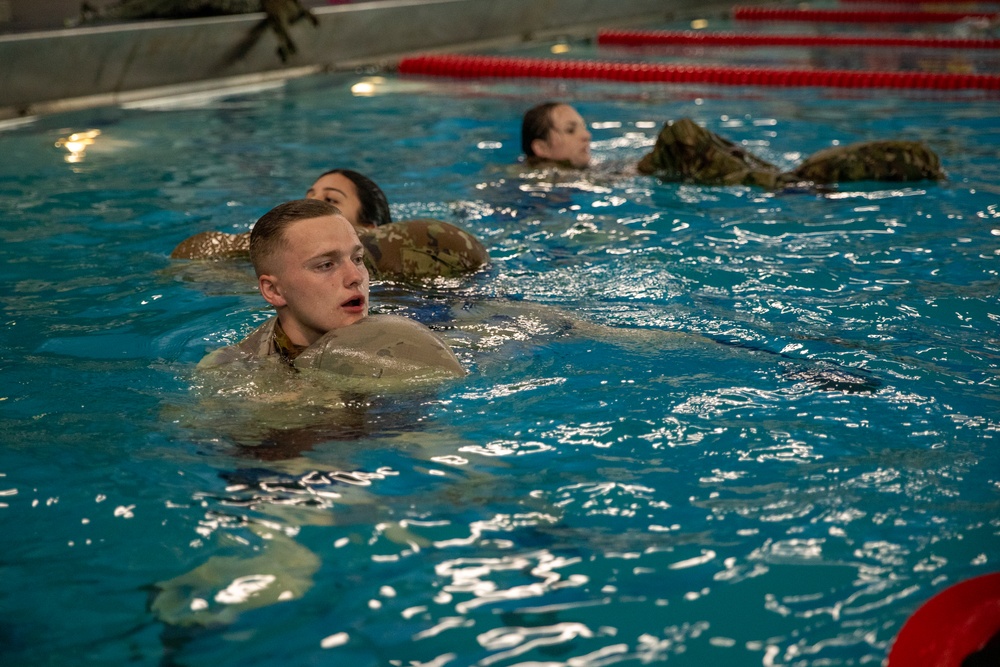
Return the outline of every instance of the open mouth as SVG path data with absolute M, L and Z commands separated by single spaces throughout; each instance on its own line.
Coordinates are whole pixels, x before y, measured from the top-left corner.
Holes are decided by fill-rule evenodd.
M 342 307 L 347 308 L 362 308 L 365 302 L 364 297 L 358 296 L 345 301 L 342 305 Z

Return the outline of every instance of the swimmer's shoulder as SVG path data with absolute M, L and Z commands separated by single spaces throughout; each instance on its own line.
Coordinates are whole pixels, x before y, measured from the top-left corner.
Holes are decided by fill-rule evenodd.
M 228 233 L 216 231 L 204 231 L 191 236 L 180 242 L 172 251 L 170 255 L 171 259 L 217 259 L 249 257 L 249 247 L 250 233 Z
M 277 323 L 277 317 L 273 316 L 259 326 L 237 344 L 216 349 L 209 353 L 198 363 L 197 368 L 201 370 L 220 367 L 237 362 L 247 362 L 273 355 L 274 351 L 273 341 L 275 324 Z
M 422 218 L 396 222 L 363 231 L 359 235 L 366 249 L 366 264 L 374 277 L 393 279 L 423 279 L 443 277 L 457 277 L 477 272 L 490 264 L 489 253 L 481 241 L 469 232 L 451 223 L 429 218 Z

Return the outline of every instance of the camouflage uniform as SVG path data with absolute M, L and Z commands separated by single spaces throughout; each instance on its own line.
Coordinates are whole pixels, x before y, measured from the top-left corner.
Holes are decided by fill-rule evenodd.
M 731 142 L 700 127 L 690 119 L 685 118 L 666 123 L 660 133 L 652 151 L 641 159 L 637 166 L 639 173 L 659 176 L 662 180 L 692 182 L 708 185 L 754 185 L 773 189 L 779 181 L 780 170 L 775 166 L 755 156 Z
M 206 231 L 194 235 L 184 240 L 175 247 L 169 256 L 174 259 L 210 259 L 249 258 L 249 244 L 250 232 L 233 234 L 215 231 Z
M 467 373 L 447 344 L 424 325 L 408 318 L 392 315 L 374 315 L 348 326 L 332 330 L 308 347 L 298 346 L 290 342 L 281 328 L 277 317 L 272 317 L 237 344 L 211 352 L 198 364 L 199 368 L 212 368 L 238 361 L 251 361 L 279 355 L 297 369 L 314 368 L 353 378 L 402 379 L 429 376 L 461 377 Z
M 813 154 L 788 175 L 797 180 L 818 183 L 829 183 L 874 180 L 879 181 L 900 181 L 943 180 L 945 176 L 938 156 L 922 142 L 894 140 L 885 140 L 853 144 L 825 149 Z
M 359 230 L 359 236 L 366 249 L 365 261 L 372 279 L 415 279 L 441 277 L 455 277 L 477 271 L 489 263 L 489 255 L 482 243 L 472 235 L 457 227 L 446 222 L 430 219 L 417 219 L 383 225 L 369 230 Z
M 652 151 L 641 159 L 637 166 L 639 173 L 654 175 L 666 181 L 679 181 L 710 185 L 748 185 L 774 189 L 801 183 L 824 184 L 864 180 L 887 181 L 939 180 L 945 177 L 938 156 L 921 142 L 892 140 L 857 143 L 819 151 L 790 172 L 784 172 L 729 141 L 699 126 L 688 118 L 665 123 Z
M 417 280 L 440 277 L 456 277 L 477 271 L 489 264 L 488 250 L 473 235 L 449 223 L 430 219 L 418 219 L 387 224 L 374 228 L 357 229 L 359 237 L 366 249 L 365 263 L 373 279 Z M 217 259 L 249 257 L 249 233 L 236 234 L 208 231 L 189 237 L 176 246 L 170 256 L 175 259 Z

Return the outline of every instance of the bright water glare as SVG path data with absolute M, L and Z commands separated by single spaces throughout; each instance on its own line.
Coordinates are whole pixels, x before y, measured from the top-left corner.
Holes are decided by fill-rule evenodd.
M 0 133 L 3 289 L 0 485 L 0 661 L 14 665 L 486 665 L 879 665 L 904 620 L 934 593 L 960 580 L 1000 569 L 1000 377 L 1000 129 L 995 100 L 900 93 L 611 85 L 569 82 L 457 82 L 336 74 L 230 97 L 180 100 L 51 116 Z M 301 196 L 316 175 L 331 167 L 357 168 L 384 187 L 396 218 L 436 217 L 469 229 L 490 248 L 492 267 L 465 280 L 423 285 L 381 283 L 372 287 L 375 311 L 413 316 L 449 339 L 472 374 L 460 381 L 395 393 L 351 394 L 327 378 L 286 386 L 215 387 L 193 369 L 205 351 L 239 340 L 268 315 L 245 262 L 172 262 L 167 254 L 182 238 L 202 230 L 243 231 L 274 204 Z M 687 116 L 786 168 L 831 143 L 894 137 L 925 140 L 940 154 L 950 179 L 945 183 L 857 184 L 822 193 L 668 184 L 630 173 L 665 120 Z M 572 101 L 591 125 L 598 167 L 592 173 L 546 179 L 518 166 L 520 116 L 528 106 L 550 98 Z

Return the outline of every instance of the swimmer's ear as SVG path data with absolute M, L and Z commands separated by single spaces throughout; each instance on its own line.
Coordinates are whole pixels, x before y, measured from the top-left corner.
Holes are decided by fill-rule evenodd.
M 276 308 L 284 306 L 287 302 L 282 295 L 278 280 L 274 275 L 264 274 L 258 277 L 258 285 L 260 293 L 267 302 Z
M 532 150 L 535 156 L 546 159 L 550 159 L 551 155 L 549 142 L 541 138 L 532 139 L 531 146 Z

